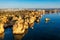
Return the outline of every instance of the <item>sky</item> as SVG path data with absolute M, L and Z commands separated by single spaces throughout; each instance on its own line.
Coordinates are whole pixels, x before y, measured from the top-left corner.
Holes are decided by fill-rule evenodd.
M 60 8 L 60 0 L 0 0 L 0 8 Z

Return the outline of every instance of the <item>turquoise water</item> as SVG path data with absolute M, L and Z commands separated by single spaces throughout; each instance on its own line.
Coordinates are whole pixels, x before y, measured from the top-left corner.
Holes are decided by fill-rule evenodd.
M 41 19 L 40 18 L 40 23 L 39 24 L 37 23 L 34 24 L 34 29 L 29 28 L 28 31 L 28 33 L 21 39 L 24 40 L 60 40 L 60 13 L 55 13 L 53 14 L 47 14 L 43 15 Z M 13 40 L 13 35 L 11 29 L 10 28 L 6 30 L 5 29 L 5 34 L 4 38 L 6 38 L 3 40 L 10 40 L 8 39 Z M 46 23 L 45 18 L 50 18 L 50 22 L 49 20 L 48 23 Z

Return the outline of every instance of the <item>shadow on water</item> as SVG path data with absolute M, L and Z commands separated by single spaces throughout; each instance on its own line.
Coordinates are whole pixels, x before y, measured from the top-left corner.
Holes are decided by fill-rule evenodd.
M 24 34 L 14 34 L 14 40 L 22 40 L 22 39 L 25 35 L 26 33 L 27 35 L 28 30 L 26 30 Z
M 0 34 L 0 40 L 3 40 L 4 38 L 4 33 Z
M 5 32 L 1 34 L 0 35 L 0 40 L 21 40 L 25 35 L 26 33 L 27 35 L 28 30 L 26 30 L 24 34 L 13 34 L 12 29 L 13 28 L 9 28 L 5 29 Z
M 14 40 L 12 29 L 13 28 L 6 28 L 4 34 L 4 40 Z
M 12 28 L 9 28 L 5 29 L 4 33 L 0 34 L 0 40 L 13 40 L 13 35 Z
M 23 34 L 13 34 L 12 30 L 13 29 L 9 28 L 5 30 L 4 39 L 5 40 L 21 40 L 28 31 L 27 29 L 26 32 Z

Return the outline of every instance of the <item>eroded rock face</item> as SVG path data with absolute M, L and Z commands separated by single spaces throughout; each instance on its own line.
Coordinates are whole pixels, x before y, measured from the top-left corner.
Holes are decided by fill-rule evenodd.
M 2 20 L 0 23 L 0 33 L 3 33 L 4 31 L 4 25 L 8 20 L 9 17 L 13 17 L 12 22 L 13 23 L 15 23 L 11 25 L 13 25 L 12 29 L 13 27 L 13 34 L 22 34 L 26 31 L 24 30 L 28 30 L 28 28 L 33 28 L 34 22 L 39 22 L 39 18 L 40 20 L 42 16 L 40 16 L 44 14 L 42 12 L 42 14 L 38 11 L 34 12 L 36 11 L 18 11 L 12 12 L 14 11 L 10 12 L 9 11 L 7 12 L 1 12 L 6 14 L 2 16 L 1 14 L 0 18 L 2 18 L 0 20 Z M 13 14 L 10 14 L 11 13 Z M 15 13 L 15 14 L 14 15 L 14 13 Z
M 44 14 L 38 11 L 36 13 L 35 11 L 29 11 L 28 10 L 26 11 L 24 10 L 24 11 L 2 11 L 0 15 L 0 34 L 3 34 L 0 38 L 2 37 L 2 40 L 4 38 L 4 31 L 5 29 L 4 28 L 7 28 L 10 27 L 10 25 L 13 25 L 12 30 L 13 30 L 14 39 L 19 40 L 23 38 L 25 34 L 28 32 L 27 30 L 28 30 L 28 28 L 31 28 L 34 29 L 33 25 L 34 25 L 34 22 L 39 23 L 40 22 L 39 19 L 41 19 L 42 16 L 40 16 Z M 11 21 L 9 21 L 9 17 L 13 17 Z M 16 34 L 19 34 L 19 35 L 16 35 Z M 3 15 L 2 13 L 4 13 Z M 8 24 L 8 22 L 10 23 Z M 7 24 L 6 24 L 7 23 Z

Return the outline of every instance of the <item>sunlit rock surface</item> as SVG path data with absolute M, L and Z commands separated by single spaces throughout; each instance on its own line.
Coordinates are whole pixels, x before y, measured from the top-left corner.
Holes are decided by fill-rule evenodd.
M 24 10 L 22 11 L 2 11 L 0 15 L 0 34 L 3 34 L 4 32 L 4 24 L 8 21 L 8 17 L 13 17 L 12 21 L 13 21 L 14 24 L 12 30 L 13 28 L 13 33 L 15 38 L 18 38 L 16 39 L 18 40 L 20 37 L 20 39 L 24 36 L 27 31 L 25 31 L 29 29 L 27 28 L 31 28 L 34 29 L 33 25 L 34 27 L 34 22 L 39 23 L 41 18 L 42 18 L 43 13 L 38 11 L 31 11 L 25 10 L 27 11 Z M 16 37 L 18 36 L 19 38 Z M 2 14 L 3 13 L 5 14 Z M 19 35 L 17 35 L 17 34 L 18 34 Z

